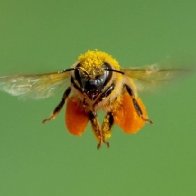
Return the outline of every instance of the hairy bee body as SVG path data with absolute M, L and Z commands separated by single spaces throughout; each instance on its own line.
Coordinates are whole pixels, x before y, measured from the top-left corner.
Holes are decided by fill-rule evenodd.
M 81 135 L 84 131 L 89 120 L 92 126 L 92 129 L 98 141 L 98 149 L 103 142 L 109 147 L 109 142 L 108 141 L 111 136 L 111 130 L 113 125 L 116 124 L 120 127 L 127 133 L 135 133 L 141 129 L 145 124 L 147 122 L 152 123 L 152 121 L 148 119 L 147 111 L 143 103 L 139 97 L 137 91 L 140 87 L 135 83 L 139 81 L 144 86 L 150 86 L 173 78 L 178 73 L 180 73 L 185 70 L 169 69 L 158 69 L 155 65 L 140 69 L 123 69 L 115 59 L 110 55 L 104 52 L 96 50 L 92 50 L 82 54 L 72 68 L 57 72 L 42 74 L 18 75 L 0 77 L 0 89 L 14 96 L 28 97 L 32 97 L 37 99 L 50 97 L 55 94 L 55 90 L 65 85 L 65 80 L 69 80 L 69 85 L 64 92 L 61 100 L 49 117 L 43 120 L 44 123 L 55 118 L 66 102 L 65 119 L 66 126 L 69 132 L 75 135 Z M 98 110 L 104 110 L 106 113 L 102 123 L 99 123 L 97 116 Z
M 98 51 L 89 51 L 79 57 L 78 63 L 75 64 L 74 70 L 71 75 L 71 84 L 72 98 L 68 100 L 68 105 L 73 99 L 75 103 L 83 112 L 82 117 L 86 116 L 86 124 L 90 119 L 92 126 L 92 128 L 99 142 L 97 147 L 100 147 L 101 143 L 105 143 L 108 145 L 110 144 L 106 141 L 111 137 L 111 128 L 115 122 L 121 126 L 126 132 L 136 132 L 144 125 L 145 121 L 148 121 L 147 117 L 143 115 L 145 109 L 140 106 L 137 101 L 137 96 L 136 89 L 133 82 L 131 78 L 125 77 L 123 72 L 120 70 L 120 66 L 117 61 L 108 54 L 104 52 Z M 76 127 L 71 125 L 75 124 L 70 120 L 71 114 L 71 109 L 67 111 L 67 118 L 66 123 L 70 131 L 75 134 L 80 134 L 84 131 L 85 123 L 84 127 L 80 128 L 76 132 Z M 97 117 L 97 112 L 100 108 L 105 111 L 106 115 L 103 122 L 100 127 Z M 126 97 L 126 101 L 132 103 L 128 108 L 130 117 L 131 115 L 135 119 L 126 119 L 126 106 L 124 102 L 125 95 L 129 94 L 128 99 Z M 132 127 L 126 124 L 128 123 L 126 122 L 122 124 L 119 122 L 126 120 L 136 121 L 132 123 L 139 125 L 136 127 Z M 78 124 L 81 124 L 75 120 L 80 118 L 77 112 L 71 116 L 76 116 L 74 121 Z M 74 106 L 72 103 L 72 109 Z M 118 112 L 121 111 L 121 114 Z M 130 124 L 133 122 L 129 122 Z

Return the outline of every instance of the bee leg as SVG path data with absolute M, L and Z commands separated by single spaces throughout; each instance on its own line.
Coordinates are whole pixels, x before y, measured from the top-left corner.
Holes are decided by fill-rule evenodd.
M 92 127 L 92 128 L 97 139 L 98 139 L 98 143 L 97 148 L 98 149 L 100 148 L 103 141 L 102 131 L 101 133 L 99 123 L 98 121 L 96 112 L 94 112 L 90 111 L 89 114 L 89 119 L 91 123 Z
M 103 136 L 103 141 L 107 146 L 108 148 L 109 146 L 109 142 L 106 141 L 111 137 L 111 128 L 114 122 L 114 118 L 113 117 L 112 112 L 108 112 L 105 117 L 103 121 L 102 128 L 101 128 Z
M 70 87 L 66 89 L 59 104 L 57 105 L 53 111 L 52 115 L 42 121 L 42 123 L 44 123 L 51 120 L 55 119 L 58 114 L 62 108 L 65 102 L 65 101 L 69 95 L 71 91 L 71 87 Z
M 134 107 L 139 117 L 143 119 L 145 121 L 149 122 L 151 125 L 153 123 L 152 120 L 149 119 L 144 117 L 143 114 L 143 112 L 135 97 L 133 90 L 127 85 L 125 85 L 125 87 L 127 91 L 131 97 L 133 102 Z

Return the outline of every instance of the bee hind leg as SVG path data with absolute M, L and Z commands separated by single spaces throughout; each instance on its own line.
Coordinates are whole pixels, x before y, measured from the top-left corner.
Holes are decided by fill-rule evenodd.
M 103 136 L 101 131 L 100 126 L 98 121 L 96 112 L 94 112 L 90 111 L 89 114 L 89 120 L 90 120 L 93 131 L 98 141 L 97 148 L 98 150 L 101 146 L 103 142 L 104 144 Z
M 138 115 L 145 121 L 151 124 L 153 123 L 152 120 L 149 119 L 144 117 L 143 114 L 143 112 L 137 101 L 133 96 L 132 98 L 134 106 L 134 108 L 135 108 Z
M 112 114 L 112 112 L 108 112 L 105 117 L 103 121 L 102 128 L 101 127 L 103 137 L 103 141 L 107 146 L 108 148 L 110 145 L 108 141 L 107 141 L 111 136 L 111 128 L 114 123 L 114 118 Z
M 133 102 L 134 107 L 139 117 L 143 119 L 145 121 L 151 124 L 153 123 L 152 120 L 149 119 L 144 117 L 143 112 L 135 97 L 132 89 L 127 85 L 125 85 L 125 87 L 127 91 L 131 97 Z
M 56 118 L 56 117 L 62 108 L 65 102 L 71 91 L 71 88 L 70 87 L 66 89 L 64 93 L 60 102 L 59 103 L 55 108 L 52 113 L 51 116 L 50 116 L 42 121 L 42 123 L 45 123 Z

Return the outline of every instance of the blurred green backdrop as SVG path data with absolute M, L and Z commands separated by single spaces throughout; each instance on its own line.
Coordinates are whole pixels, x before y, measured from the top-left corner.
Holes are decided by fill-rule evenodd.
M 145 195 L 153 196 L 164 195 L 196 195 L 196 127 L 195 123 L 196 111 L 195 101 L 196 97 L 196 77 L 192 75 L 182 82 L 161 89 L 154 94 L 146 94 L 141 96 L 148 108 L 149 115 L 154 122 L 153 126 L 147 125 L 138 135 L 126 135 L 117 127 L 113 127 L 113 136 L 111 140 L 111 149 L 104 147 L 97 151 L 96 142 L 89 126 L 82 137 L 74 137 L 67 132 L 64 126 L 64 114 L 63 110 L 56 120 L 46 125 L 40 123 L 43 118 L 48 116 L 60 99 L 59 95 L 50 99 L 35 101 L 31 100 L 21 101 L 4 93 L 0 94 L 1 111 L 0 130 L 0 195 L 4 196 L 75 195 L 101 195 L 105 196 L 132 195 L 136 196 Z M 196 2 L 189 0 L 150 0 L 146 1 L 138 0 L 101 0 L 97 1 L 87 0 L 80 1 L 62 0 L 57 1 L 45 0 L 0 0 L 0 75 L 15 73 L 38 73 L 59 70 L 70 67 L 79 54 L 89 49 L 100 49 L 110 53 L 124 66 L 141 65 L 162 61 L 170 58 L 179 61 L 195 62 L 196 46 Z

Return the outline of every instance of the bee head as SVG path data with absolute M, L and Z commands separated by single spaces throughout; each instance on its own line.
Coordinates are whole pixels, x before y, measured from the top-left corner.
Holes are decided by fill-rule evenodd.
M 76 66 L 74 73 L 75 79 L 79 85 L 80 90 L 84 93 L 91 99 L 95 99 L 100 93 L 102 89 L 103 89 L 110 79 L 112 75 L 112 72 L 111 72 L 106 69 L 110 68 L 110 65 L 106 63 L 102 65 L 99 69 L 95 70 L 92 70 L 92 72 L 89 72 L 82 67 L 80 63 Z
M 107 84 L 111 79 L 113 72 L 111 71 L 115 70 L 119 70 L 120 72 L 120 67 L 117 61 L 110 56 L 110 55 L 106 53 L 101 51 L 94 50 L 92 51 L 88 51 L 80 56 L 79 55 L 78 63 L 75 68 L 74 74 L 74 78 L 77 84 L 75 86 L 77 85 L 77 87 L 81 92 L 86 94 L 90 99 L 96 99 L 97 97 L 105 87 Z

